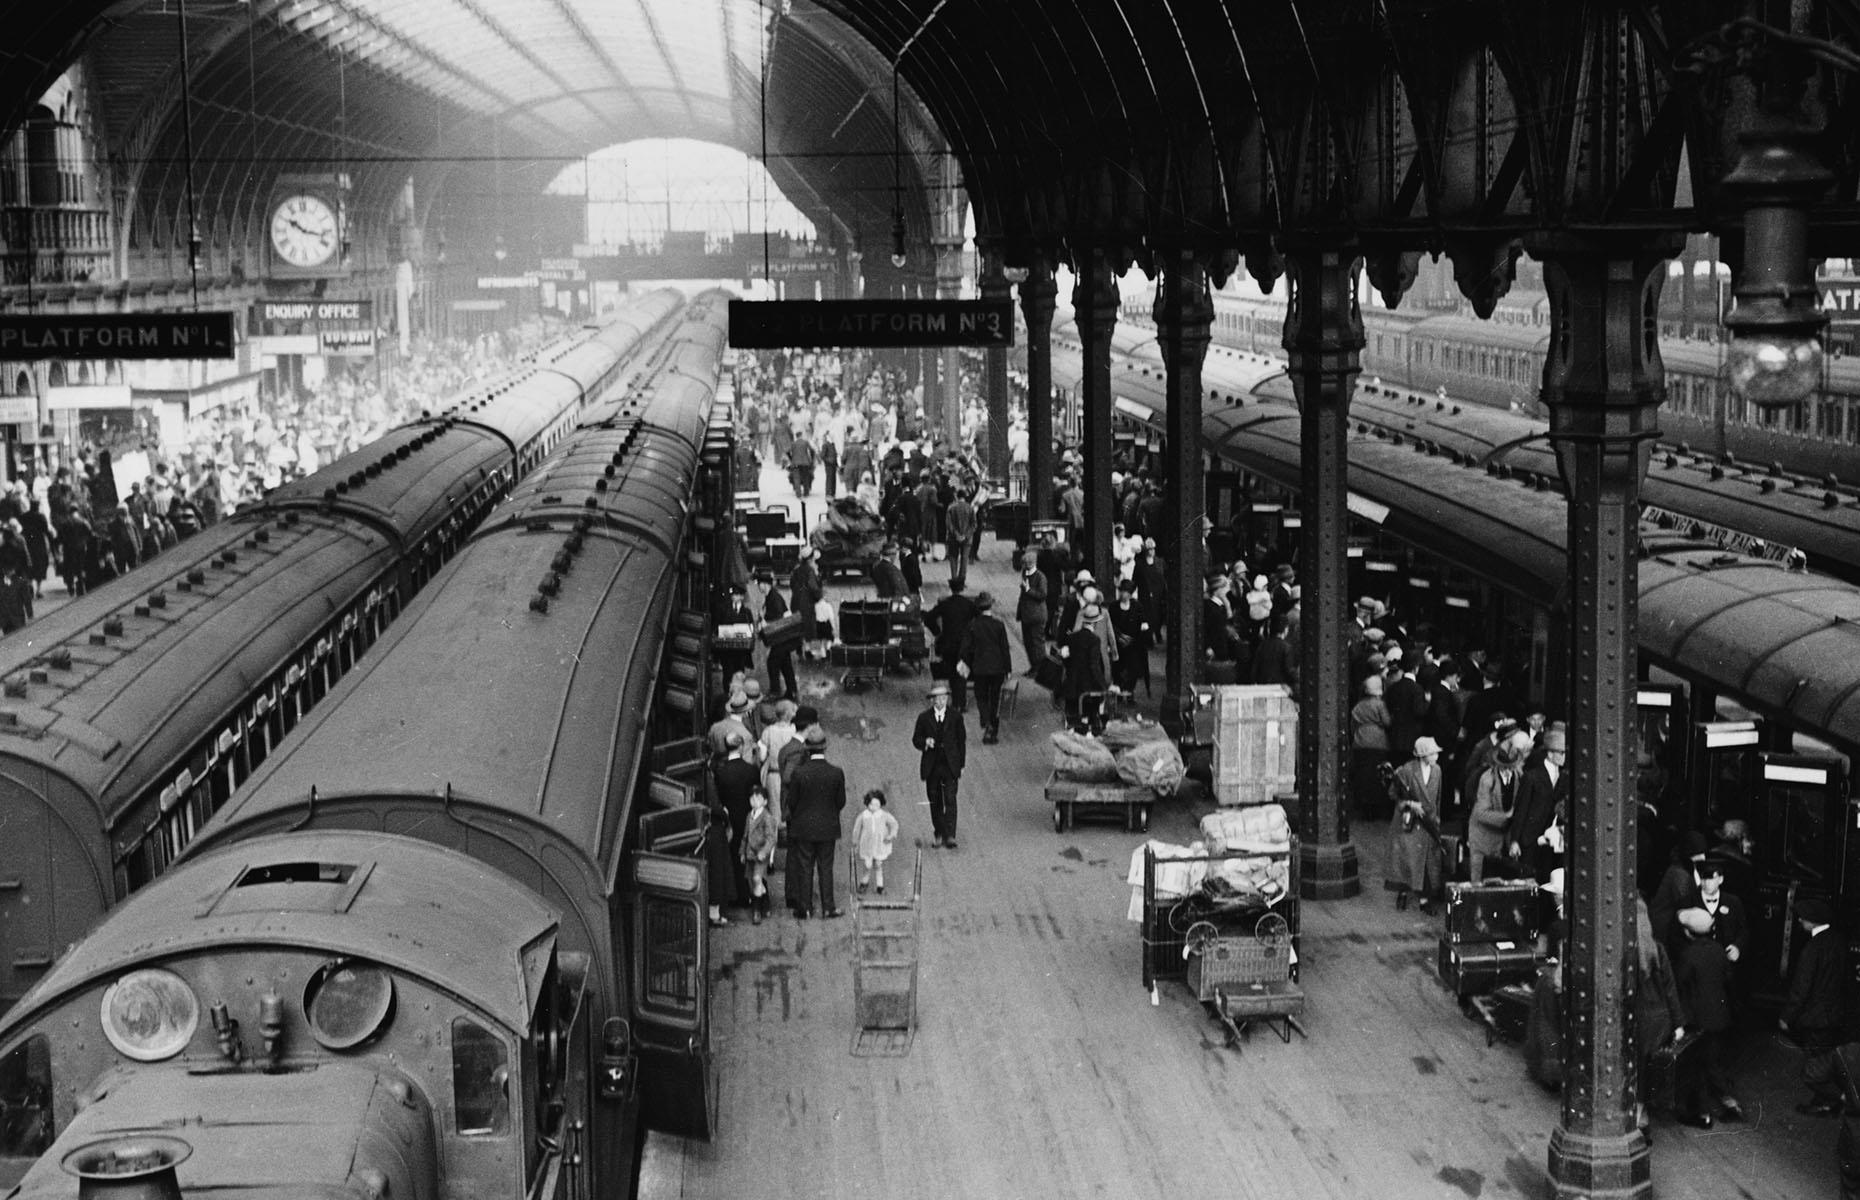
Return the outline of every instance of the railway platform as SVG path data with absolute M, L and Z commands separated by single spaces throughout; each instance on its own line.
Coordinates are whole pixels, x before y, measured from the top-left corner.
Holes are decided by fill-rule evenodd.
M 908 732 L 930 680 L 894 674 L 882 688 L 845 694 L 821 663 L 801 677 L 832 738 L 827 755 L 847 771 L 849 794 L 884 785 L 902 832 L 892 864 L 902 887 L 915 843 L 925 843 L 917 1027 L 905 1054 L 855 1054 L 853 919 L 793 921 L 780 903 L 761 926 L 740 919 L 712 932 L 716 975 L 712 1018 L 721 1088 L 720 1134 L 710 1144 L 651 1137 L 642 1173 L 641 1198 L 756 1197 L 1313 1197 L 1430 1200 L 1549 1195 L 1546 1154 L 1559 1100 L 1528 1081 L 1516 1046 L 1491 1044 L 1435 978 L 1439 918 L 1397 909 L 1381 883 L 1386 833 L 1378 824 L 1355 828 L 1365 887 L 1356 899 L 1303 903 L 1304 1038 L 1254 1037 L 1237 1050 L 1180 983 L 1163 983 L 1155 1004 L 1141 985 L 1139 926 L 1126 920 L 1128 861 L 1144 836 L 1101 824 L 1055 833 L 1043 791 L 1058 714 L 1029 679 L 995 747 L 973 734 L 961 792 L 961 850 L 930 849 L 929 821 Z M 1797 1115 L 1799 1059 L 1767 1032 L 1749 1031 L 1736 1046 L 1733 1075 L 1750 1120 L 1704 1132 L 1656 1118 L 1651 1154 L 1655 1194 L 1663 1200 L 1817 1200 L 1836 1196 L 1836 1122 Z M 1150 837 L 1185 843 L 1212 802 L 1192 784 L 1180 798 L 1156 805 Z M 1011 604 L 1016 589 L 1007 544 L 986 540 L 969 582 Z M 943 593 L 946 572 L 926 566 L 926 601 Z

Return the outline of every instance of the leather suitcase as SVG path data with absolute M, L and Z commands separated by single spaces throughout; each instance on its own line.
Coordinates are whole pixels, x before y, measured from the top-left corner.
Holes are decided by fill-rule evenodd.
M 1443 984 L 1459 999 L 1490 992 L 1503 985 L 1528 982 L 1534 979 L 1540 961 L 1531 941 L 1454 942 L 1448 935 L 1440 938 L 1438 944 L 1438 973 Z
M 1537 883 L 1530 881 L 1482 884 L 1454 883 L 1447 887 L 1446 927 L 1448 940 L 1455 942 L 1488 942 L 1507 940 L 1526 945 L 1533 944 L 1539 931 L 1540 910 Z
M 895 664 L 891 656 L 895 654 L 895 649 L 885 645 L 850 645 L 839 643 L 829 647 L 830 664 L 837 667 L 857 667 L 886 669 Z
M 1648 1056 L 1647 1079 L 1641 1081 L 1649 1110 L 1676 1113 L 1680 1096 L 1689 1096 L 1694 1089 L 1692 1085 L 1703 1063 L 1693 1051 L 1699 1040 L 1699 1033 L 1689 1032 L 1684 1038 L 1669 1042 Z
M 1051 691 L 1057 692 L 1063 685 L 1065 677 L 1064 663 L 1050 654 L 1036 665 L 1034 677 L 1035 682 Z
M 801 641 L 811 633 L 813 622 L 812 614 L 791 613 L 784 617 L 765 623 L 759 631 L 757 636 L 763 645 L 772 647 L 785 641 Z

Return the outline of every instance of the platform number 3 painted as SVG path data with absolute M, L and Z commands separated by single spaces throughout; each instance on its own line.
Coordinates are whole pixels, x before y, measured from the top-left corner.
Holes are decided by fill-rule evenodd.
M 313 267 L 329 261 L 335 253 L 338 242 L 337 216 L 334 210 L 324 199 L 310 195 L 294 195 L 282 200 L 273 212 L 270 229 L 273 246 L 283 260 L 296 267 Z

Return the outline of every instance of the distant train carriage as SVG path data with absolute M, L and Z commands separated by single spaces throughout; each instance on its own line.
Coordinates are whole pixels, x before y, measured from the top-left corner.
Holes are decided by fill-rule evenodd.
M 0 1005 L 15 1000 L 106 907 L 156 876 L 373 642 L 518 476 L 573 420 L 584 400 L 619 383 L 637 345 L 683 305 L 675 292 L 651 293 L 610 326 L 545 350 L 534 364 L 475 387 L 431 415 L 282 488 L 142 567 L 72 602 L 0 643 L 0 823 L 19 833 L 0 842 L 0 921 L 11 947 L 0 963 Z

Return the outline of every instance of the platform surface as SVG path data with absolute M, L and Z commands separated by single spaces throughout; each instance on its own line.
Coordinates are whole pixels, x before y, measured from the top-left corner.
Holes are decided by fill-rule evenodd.
M 971 1200 L 1230 1197 L 1413 1200 L 1546 1196 L 1546 1152 L 1559 1101 L 1528 1081 L 1516 1046 L 1487 1044 L 1484 1026 L 1466 1017 L 1435 977 L 1440 918 L 1397 909 L 1382 884 L 1387 829 L 1378 822 L 1355 829 L 1363 872 L 1361 896 L 1303 907 L 1304 1037 L 1284 1043 L 1257 1030 L 1239 1051 L 1181 983 L 1163 983 L 1154 1004 L 1140 985 L 1138 926 L 1126 920 L 1125 870 L 1142 837 L 1100 824 L 1055 836 L 1044 791 L 1049 769 L 1047 734 L 1059 724 L 1042 688 L 1023 680 L 1023 699 L 997 746 L 982 746 L 971 710 L 969 766 L 960 787 L 960 850 L 926 849 L 918 1015 L 914 1037 L 861 1046 L 853 1026 L 853 920 L 794 922 L 778 900 L 771 921 L 714 930 L 716 1056 L 722 1082 L 720 1134 L 709 1144 L 653 1137 L 641 1194 L 647 1200 L 724 1197 Z M 1834 1200 L 1836 1122 L 1797 1116 L 1799 1058 L 1762 1032 L 1738 1044 L 1733 1076 L 1751 1121 L 1701 1132 L 1656 1119 L 1651 1164 L 1658 1200 Z M 928 678 L 896 677 L 882 690 L 842 695 L 819 663 L 801 677 L 826 714 L 830 758 L 848 771 L 849 793 L 886 786 L 903 836 L 886 883 L 905 887 L 912 841 L 929 838 L 929 822 L 908 734 Z M 986 536 L 969 588 L 993 590 L 1010 619 L 1016 589 L 1007 544 Z M 1186 842 L 1212 798 L 1199 794 L 1155 806 L 1151 837 Z M 925 564 L 926 604 L 944 594 L 946 566 Z M 858 589 L 833 587 L 835 602 Z

